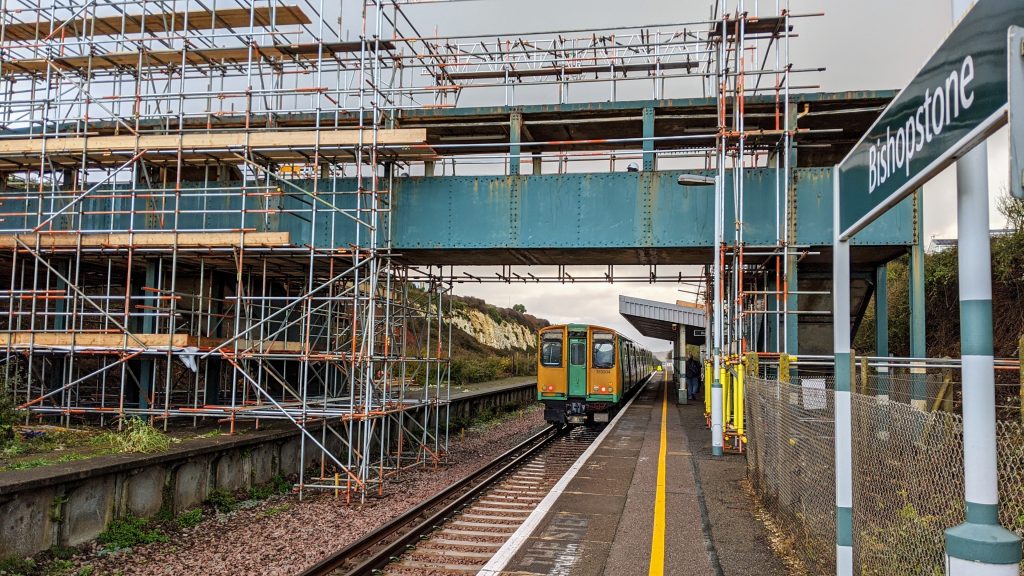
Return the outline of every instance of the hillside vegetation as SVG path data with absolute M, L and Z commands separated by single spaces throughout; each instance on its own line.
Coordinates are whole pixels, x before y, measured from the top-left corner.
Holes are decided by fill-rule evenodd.
M 547 320 L 537 318 L 525 312 L 525 308 L 520 305 L 515 309 L 497 307 L 477 298 L 452 296 L 452 352 L 451 381 L 453 385 L 458 385 L 490 380 L 511 376 L 536 374 L 535 356 L 536 352 L 535 335 L 537 330 L 550 324 Z
M 548 321 L 526 313 L 524 306 L 518 304 L 512 308 L 497 307 L 478 298 L 458 296 L 444 296 L 441 307 L 446 313 L 450 310 L 449 320 L 451 328 L 451 384 L 457 386 L 515 376 L 532 375 L 536 373 L 536 333 L 539 328 L 549 325 Z M 411 322 L 407 345 L 425 352 L 425 326 L 422 318 Z M 421 384 L 429 378 L 424 370 L 411 367 L 412 373 L 407 375 Z M 437 342 L 433 340 L 429 345 L 436 346 Z M 436 326 L 431 332 L 436 336 Z M 434 375 L 429 375 L 430 380 L 434 381 Z
M 1009 235 L 993 238 L 991 242 L 994 339 L 995 357 L 1014 358 L 1018 356 L 1019 339 L 1024 333 L 1024 308 L 1020 305 L 1024 297 L 1024 202 L 1003 197 L 999 206 L 1015 231 Z M 958 250 L 954 248 L 925 256 L 925 263 L 927 356 L 932 357 L 958 357 L 960 353 L 960 339 L 958 265 Z M 896 356 L 909 356 L 909 258 L 905 256 L 888 265 L 889 341 L 890 353 Z M 855 340 L 855 349 L 860 353 L 874 354 L 875 311 L 873 304 L 868 309 Z

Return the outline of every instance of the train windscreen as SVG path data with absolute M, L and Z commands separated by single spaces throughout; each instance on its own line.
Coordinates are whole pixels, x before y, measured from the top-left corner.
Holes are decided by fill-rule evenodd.
M 547 332 L 543 334 L 541 346 L 541 365 L 549 367 L 560 367 L 562 363 L 562 355 L 563 345 L 561 332 Z
M 595 332 L 593 336 L 592 368 L 608 369 L 614 367 L 615 360 L 613 335 L 609 333 L 599 333 Z

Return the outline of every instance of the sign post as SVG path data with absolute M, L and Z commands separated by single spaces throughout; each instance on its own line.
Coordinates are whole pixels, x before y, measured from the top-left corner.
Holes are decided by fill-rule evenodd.
M 962 19 L 907 87 L 893 100 L 835 171 L 834 291 L 836 500 L 837 512 L 837 575 L 853 574 L 852 471 L 849 354 L 849 242 L 852 236 L 953 162 L 957 162 L 960 309 L 962 362 L 965 522 L 945 531 L 946 575 L 1016 576 L 1021 558 L 1021 539 L 999 525 L 993 348 L 990 238 L 988 227 L 987 137 L 1011 120 L 1011 193 L 1024 198 L 1024 125 L 1024 107 L 1021 30 L 1015 26 L 1024 26 L 1024 3 L 1017 0 L 952 0 L 954 17 Z

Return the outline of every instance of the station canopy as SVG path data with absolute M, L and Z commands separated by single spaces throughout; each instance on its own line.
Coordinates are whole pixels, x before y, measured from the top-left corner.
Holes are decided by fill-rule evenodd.
M 619 310 L 621 315 L 644 336 L 669 341 L 677 341 L 680 326 L 686 326 L 686 344 L 701 345 L 705 343 L 706 315 L 704 309 L 691 305 L 684 305 L 673 303 L 667 303 L 619 295 Z

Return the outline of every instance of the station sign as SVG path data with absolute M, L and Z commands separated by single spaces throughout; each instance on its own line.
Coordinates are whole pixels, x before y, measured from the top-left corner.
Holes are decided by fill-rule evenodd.
M 857 232 L 1006 123 L 1008 107 L 1008 84 L 1009 28 L 1013 25 L 1024 25 L 1024 3 L 1019 0 L 979 0 L 966 14 L 907 87 L 898 94 L 838 167 L 840 236 L 844 239 Z
M 1014 197 L 1024 199 L 1024 28 L 1014 25 L 1010 28 L 1009 41 L 1009 60 L 1008 64 L 1009 102 L 1008 118 L 1010 129 L 1010 169 L 1009 188 L 1011 193 Z

